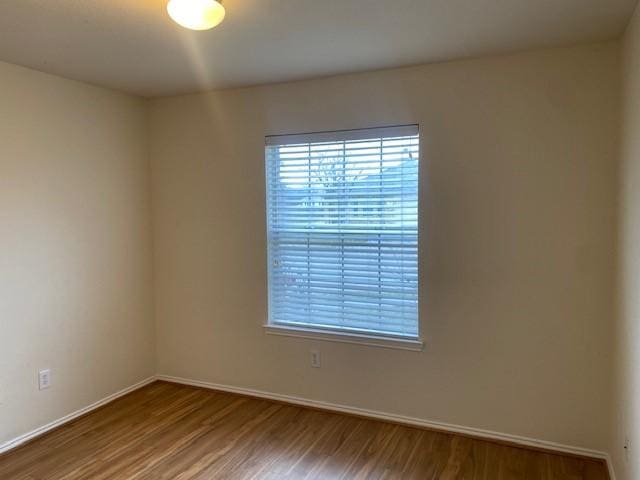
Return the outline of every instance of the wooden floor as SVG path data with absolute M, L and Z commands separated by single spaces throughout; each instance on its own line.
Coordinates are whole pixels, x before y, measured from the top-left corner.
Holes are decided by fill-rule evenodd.
M 0 457 L 0 479 L 14 480 L 67 479 L 261 479 L 448 479 L 484 480 L 527 479 L 603 480 L 608 478 L 605 466 L 601 462 L 532 451 L 464 437 L 287 405 L 230 394 L 158 382 L 133 393 Z

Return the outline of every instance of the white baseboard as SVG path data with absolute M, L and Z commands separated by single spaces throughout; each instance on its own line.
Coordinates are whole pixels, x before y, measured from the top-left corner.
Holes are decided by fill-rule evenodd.
M 245 395 L 331 411 L 350 414 L 412 426 L 453 433 L 501 442 L 505 442 L 526 447 L 542 449 L 555 452 L 593 458 L 606 461 L 611 472 L 609 455 L 604 452 L 547 441 L 509 434 L 433 421 L 359 408 L 268 392 L 171 376 L 165 375 L 157 375 L 158 380 Z
M 4 443 L 0 444 L 0 454 L 4 453 L 17 447 L 47 432 L 63 425 L 102 406 L 111 402 L 131 392 L 141 388 L 157 380 L 155 375 L 106 397 L 90 405 L 58 419 L 45 425 L 19 436 Z
M 605 459 L 607 466 L 610 480 L 616 480 L 616 477 L 613 465 L 613 461 L 610 455 L 609 454 L 605 454 L 606 458 Z

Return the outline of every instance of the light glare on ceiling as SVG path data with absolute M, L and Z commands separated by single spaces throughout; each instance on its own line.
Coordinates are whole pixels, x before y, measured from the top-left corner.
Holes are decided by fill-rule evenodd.
M 225 16 L 225 10 L 223 6 L 219 1 L 213 0 L 169 0 L 167 7 L 168 15 L 177 23 L 186 28 L 194 30 L 206 30 L 214 27 L 221 23 Z

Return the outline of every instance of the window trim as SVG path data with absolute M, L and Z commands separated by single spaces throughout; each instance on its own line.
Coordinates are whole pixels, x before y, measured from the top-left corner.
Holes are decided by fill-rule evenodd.
M 384 131 L 386 136 L 392 137 L 411 136 L 420 133 L 419 124 L 405 124 L 405 125 L 374 127 L 355 129 L 338 130 L 315 132 L 292 134 L 270 135 L 265 137 L 265 146 L 273 146 L 286 145 L 292 143 L 308 143 L 323 142 L 346 141 L 363 140 L 379 138 L 378 132 Z
M 343 343 L 375 347 L 395 349 L 417 352 L 423 351 L 424 345 L 424 341 L 419 337 L 388 336 L 381 334 L 373 334 L 359 333 L 348 331 L 340 331 L 332 329 L 324 329 L 281 324 L 274 323 L 270 324 L 266 323 L 263 327 L 266 334 L 288 337 Z
M 328 327 L 298 325 L 275 321 L 268 316 L 263 328 L 266 334 L 287 337 L 343 343 L 374 347 L 396 349 L 417 352 L 421 352 L 424 348 L 420 318 L 420 302 L 418 302 L 417 325 L 417 332 L 415 336 L 372 331 L 368 332 L 344 329 L 336 329 Z M 419 123 L 413 123 L 390 126 L 382 126 L 292 134 L 266 135 L 264 147 L 285 145 L 295 140 L 296 143 L 312 143 L 318 141 L 338 141 L 365 140 L 371 138 L 378 138 L 378 132 L 383 130 L 390 136 L 402 136 L 417 135 L 421 145 L 421 131 Z M 266 195 L 269 196 L 268 174 L 265 170 Z M 418 252 L 420 251 L 420 232 L 418 227 Z M 418 213 L 420 210 L 420 190 L 418 190 Z M 421 161 L 422 147 L 418 154 L 418 160 Z M 418 253 L 418 273 L 420 269 L 419 259 L 420 254 Z M 269 228 L 267 220 L 267 238 Z M 420 293 L 418 280 L 418 296 Z M 267 216 L 269 211 L 267 206 L 266 210 Z M 268 284 L 267 290 L 271 289 Z

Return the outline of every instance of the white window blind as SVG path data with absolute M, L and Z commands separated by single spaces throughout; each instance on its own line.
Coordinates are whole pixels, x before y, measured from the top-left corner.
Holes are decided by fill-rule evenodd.
M 419 139 L 417 125 L 398 127 L 266 137 L 267 208 L 269 277 L 269 324 L 279 326 L 301 327 L 414 338 L 418 336 L 418 185 Z

